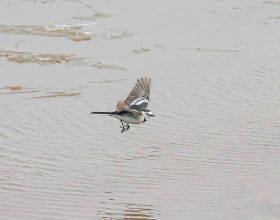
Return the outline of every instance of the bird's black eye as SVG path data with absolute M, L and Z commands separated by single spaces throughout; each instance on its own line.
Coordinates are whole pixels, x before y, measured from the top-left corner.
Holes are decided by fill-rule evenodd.
M 148 119 L 144 118 L 144 122 L 148 121 L 146 120 Z

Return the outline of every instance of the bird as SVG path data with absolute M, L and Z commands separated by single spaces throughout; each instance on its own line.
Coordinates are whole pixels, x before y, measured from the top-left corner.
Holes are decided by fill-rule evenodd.
M 138 79 L 135 85 L 125 100 L 119 100 L 116 105 L 116 110 L 112 112 L 91 112 L 91 114 L 97 114 L 108 115 L 116 118 L 120 120 L 122 129 L 121 132 L 122 133 L 130 129 L 130 124 L 141 124 L 147 121 L 147 118 L 151 117 L 155 117 L 152 111 L 147 109 L 150 100 L 150 96 L 151 78 L 146 77 L 142 77 Z

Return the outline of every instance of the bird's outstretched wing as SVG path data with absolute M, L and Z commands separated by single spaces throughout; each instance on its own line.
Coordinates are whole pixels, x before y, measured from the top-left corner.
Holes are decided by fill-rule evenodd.
M 138 79 L 134 87 L 126 99 L 124 103 L 132 109 L 137 111 L 141 111 L 146 110 L 147 107 L 149 103 L 150 92 L 151 82 L 151 78 L 146 77 Z

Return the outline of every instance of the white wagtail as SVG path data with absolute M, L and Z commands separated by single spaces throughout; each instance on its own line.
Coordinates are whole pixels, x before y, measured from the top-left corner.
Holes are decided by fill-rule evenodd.
M 140 124 L 144 123 L 147 119 L 149 117 L 155 117 L 155 115 L 149 110 L 147 108 L 149 101 L 151 81 L 151 79 L 146 77 L 138 79 L 134 87 L 126 99 L 127 100 L 122 100 L 118 101 L 116 107 L 116 111 L 112 112 L 91 112 L 91 114 L 104 114 L 112 116 L 120 120 L 122 125 L 123 126 L 119 126 L 122 128 L 121 133 L 122 133 L 130 128 L 129 124 Z M 123 124 L 124 121 L 126 125 Z

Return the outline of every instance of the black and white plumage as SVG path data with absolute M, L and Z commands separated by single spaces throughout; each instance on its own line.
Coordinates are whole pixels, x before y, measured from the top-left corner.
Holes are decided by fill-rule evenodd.
M 120 120 L 122 125 L 121 128 L 122 128 L 121 132 L 127 131 L 130 127 L 129 124 L 140 124 L 144 123 L 147 119 L 148 117 L 155 116 L 151 111 L 147 109 L 148 103 L 149 105 L 150 96 L 151 78 L 146 77 L 138 79 L 135 85 L 130 93 L 126 99 L 127 100 L 122 100 L 118 101 L 116 107 L 116 111 L 112 112 L 91 112 L 91 114 L 104 114 L 112 116 Z

